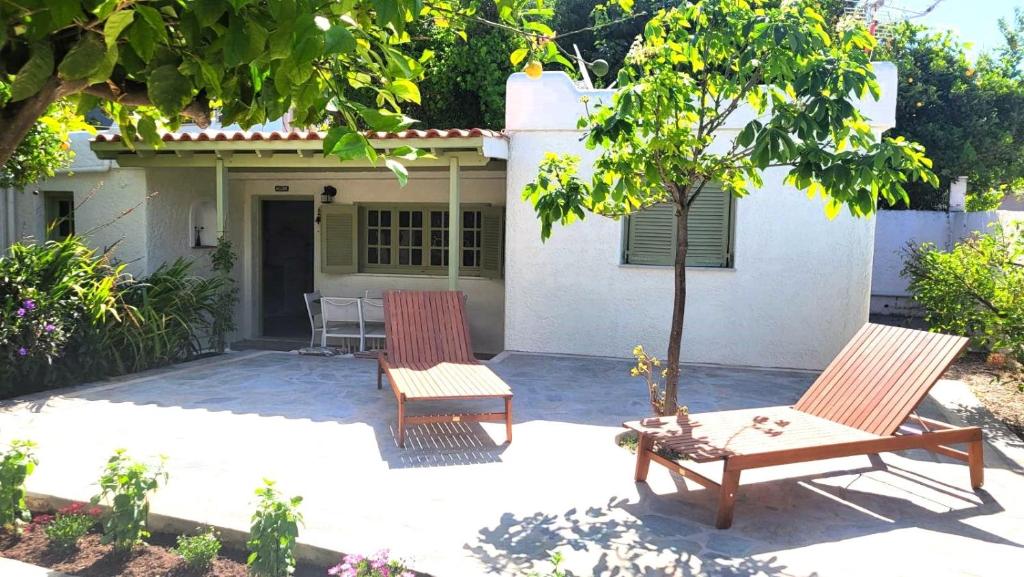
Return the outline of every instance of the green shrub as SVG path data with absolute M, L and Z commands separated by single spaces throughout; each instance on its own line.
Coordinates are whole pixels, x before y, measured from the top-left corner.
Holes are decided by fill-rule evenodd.
M 249 539 L 247 545 L 250 552 L 247 562 L 251 573 L 254 577 L 286 577 L 294 571 L 296 562 L 294 552 L 299 526 L 302 522 L 302 516 L 297 510 L 302 500 L 301 496 L 287 499 L 280 496 L 274 487 L 274 481 L 264 480 L 264 486 L 255 491 L 260 500 L 257 509 L 253 516 Z
M 30 520 L 31 516 L 25 501 L 26 494 L 25 483 L 27 477 L 31 475 L 38 462 L 33 451 L 35 444 L 29 441 L 14 440 L 6 451 L 0 453 L 0 527 L 8 528 L 16 533 L 20 533 L 20 525 Z
M 225 308 L 221 295 L 230 279 L 221 273 L 207 280 L 192 274 L 192 262 L 181 259 L 162 266 L 146 278 L 136 279 L 124 272 L 124 267 L 113 263 L 109 254 L 96 252 L 76 237 L 39 244 L 14 244 L 0 260 L 0 316 L 5 322 L 0 323 L 0 397 L 58 387 L 104 377 L 138 371 L 190 358 L 203 349 L 203 338 L 210 335 L 215 316 Z
M 202 532 L 191 536 L 182 535 L 177 538 L 177 545 L 173 551 L 182 557 L 186 565 L 194 571 L 200 571 L 209 568 L 219 553 L 222 545 L 212 527 Z
M 123 553 L 131 550 L 137 545 L 142 543 L 150 535 L 146 528 L 149 510 L 149 495 L 168 479 L 163 467 L 163 458 L 158 466 L 154 467 L 148 464 L 131 460 L 123 449 L 119 449 L 109 460 L 99 482 L 101 493 L 92 499 L 93 504 L 104 502 L 111 507 L 103 519 L 103 543 L 114 543 L 115 550 Z
M 909 279 L 909 288 L 914 298 L 925 310 L 927 322 L 933 329 L 971 337 L 975 346 L 986 350 L 1003 351 L 1020 361 L 1024 361 L 1024 241 L 1020 223 L 1004 228 L 996 225 L 991 234 L 977 234 L 959 243 L 950 252 L 943 251 L 928 243 L 907 250 L 903 275 Z
M 95 519 L 87 515 L 79 514 L 58 514 L 50 523 L 46 525 L 44 531 L 53 548 L 63 551 L 69 551 L 76 548 L 79 540 L 88 533 L 95 523 Z

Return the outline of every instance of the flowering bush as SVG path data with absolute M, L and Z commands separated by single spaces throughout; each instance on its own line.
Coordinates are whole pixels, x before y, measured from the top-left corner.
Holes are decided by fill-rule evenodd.
M 346 555 L 339 564 L 327 570 L 329 575 L 339 577 L 415 577 L 414 573 L 406 568 L 401 561 L 389 558 L 388 550 L 383 550 L 370 557 L 366 557 L 362 555 Z
M 96 523 L 95 519 L 87 515 L 81 514 L 59 514 L 46 525 L 44 530 L 51 546 L 60 551 L 69 551 L 76 548 L 79 540 L 89 532 Z
M 190 261 L 180 260 L 162 266 L 144 279 L 136 279 L 125 273 L 123 265 L 115 264 L 108 253 L 97 253 L 76 237 L 39 244 L 14 244 L 0 260 L 0 397 L 58 387 L 112 375 L 133 372 L 186 359 L 203 349 L 202 336 L 209 335 L 215 312 L 222 308 L 218 299 L 227 281 L 224 275 L 205 280 L 192 274 Z

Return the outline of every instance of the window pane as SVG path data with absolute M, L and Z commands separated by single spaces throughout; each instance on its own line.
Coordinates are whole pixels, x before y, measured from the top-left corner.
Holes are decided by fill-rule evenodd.
M 464 250 L 463 253 L 462 266 L 469 267 L 475 266 L 473 258 L 474 252 L 473 250 Z
M 388 229 L 384 229 L 380 231 L 380 244 L 386 246 L 391 245 L 391 231 Z
M 430 266 L 442 266 L 443 259 L 442 256 L 443 252 L 435 249 L 430 251 Z
M 422 266 L 422 249 L 411 249 L 411 265 Z
M 367 260 L 368 264 L 378 264 L 378 249 L 374 247 L 367 247 Z
M 367 233 L 367 243 L 370 245 L 374 245 L 378 244 L 378 240 L 379 238 L 377 229 L 369 229 Z
M 409 265 L 409 249 L 399 249 L 399 254 L 398 265 Z
M 386 265 L 391 264 L 391 251 L 388 249 L 382 249 L 379 254 L 379 264 Z
M 410 227 L 410 217 L 411 213 L 408 211 L 399 211 L 399 227 Z
M 438 230 L 431 230 L 431 247 L 443 247 L 445 243 L 444 242 L 445 236 L 444 231 Z
M 411 235 L 409 230 L 399 230 L 399 246 L 409 246 L 409 243 Z
M 411 231 L 412 233 L 412 246 L 422 246 L 423 242 L 423 230 L 415 229 Z
M 375 210 L 368 210 L 368 226 L 378 226 L 379 220 L 379 211 Z
M 472 211 L 465 211 L 463 214 L 463 228 L 473 228 L 475 225 L 475 218 L 476 212 Z
M 391 227 L 391 211 L 381 211 L 380 218 L 381 226 L 387 227 Z
M 417 211 L 412 213 L 412 226 L 420 229 L 423 225 L 423 212 Z

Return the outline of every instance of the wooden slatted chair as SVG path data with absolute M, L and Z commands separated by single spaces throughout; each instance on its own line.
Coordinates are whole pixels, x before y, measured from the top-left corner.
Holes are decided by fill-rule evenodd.
M 645 482 L 652 461 L 719 493 L 717 528 L 730 527 L 741 471 L 752 468 L 919 448 L 968 462 L 972 489 L 983 486 L 982 430 L 977 427 L 957 427 L 911 414 L 941 375 L 967 345 L 966 338 L 868 323 L 860 330 L 794 406 L 714 412 L 677 417 L 650 418 L 623 424 L 639 434 L 635 480 Z M 724 461 L 721 484 L 665 455 L 699 462 Z M 948 445 L 966 443 L 967 451 L 956 450 Z
M 406 425 L 468 421 L 505 421 L 507 442 L 512 440 L 512 392 L 508 385 L 473 355 L 463 293 L 456 291 L 387 291 L 384 296 L 386 351 L 379 359 L 377 382 L 378 389 L 382 388 L 382 376 L 386 374 L 398 404 L 398 444 L 404 448 Z M 504 412 L 468 413 L 422 416 L 406 415 L 406 404 L 411 402 L 467 399 L 504 399 Z

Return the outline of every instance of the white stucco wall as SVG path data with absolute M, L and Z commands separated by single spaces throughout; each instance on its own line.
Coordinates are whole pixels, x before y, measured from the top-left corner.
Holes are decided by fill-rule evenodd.
M 259 302 L 258 254 L 259 238 L 255 217 L 260 198 L 299 198 L 315 200 L 314 210 L 319 207 L 320 194 L 326 184 L 337 187 L 336 204 L 376 202 L 448 203 L 448 171 L 411 170 L 407 187 L 401 188 L 391 173 L 365 171 L 304 173 L 232 173 L 230 181 L 232 234 L 239 251 L 242 280 L 240 333 L 245 336 L 258 336 Z M 467 308 L 474 347 L 479 352 L 496 353 L 503 350 L 504 284 L 502 280 L 461 277 L 459 288 L 467 294 Z M 442 276 L 403 275 L 361 273 L 344 275 L 323 274 L 320 270 L 319 235 L 315 239 L 315 287 L 325 295 L 344 296 L 362 296 L 368 289 L 372 295 L 388 289 L 442 290 L 447 288 L 447 278 Z M 498 162 L 498 168 L 483 170 L 464 169 L 461 178 L 461 197 L 463 203 L 503 205 L 505 201 L 505 172 Z M 275 185 L 288 185 L 288 192 L 275 192 Z
M 114 246 L 113 253 L 116 259 L 126 264 L 126 271 L 137 275 L 147 273 L 147 255 L 146 244 L 147 230 L 146 207 L 147 184 L 145 171 L 141 169 L 111 169 L 111 163 L 98 159 L 88 147 L 89 133 L 73 133 L 71 144 L 76 154 L 73 164 L 53 178 L 15 192 L 17 223 L 16 227 L 18 238 L 45 239 L 45 219 L 44 194 L 49 191 L 73 192 L 76 206 L 75 217 L 76 232 L 84 237 L 89 244 L 100 251 Z
M 215 174 L 212 168 L 150 168 L 146 169 L 150 197 L 147 204 L 148 227 L 147 248 L 151 270 L 180 257 L 194 261 L 193 269 L 196 274 L 207 275 L 211 272 L 209 248 L 194 248 L 190 213 L 194 203 L 201 201 L 215 203 Z
M 988 232 L 994 223 L 1024 220 L 1024 212 L 1010 211 L 964 212 L 894 210 L 896 211 L 880 211 L 877 216 L 871 294 L 871 313 L 876 314 L 905 315 L 920 315 L 920 310 L 910 297 L 907 287 L 907 280 L 900 276 L 904 261 L 904 252 L 909 244 L 931 243 L 944 250 L 950 250 L 958 242 L 976 232 Z
M 547 151 L 570 152 L 582 156 L 585 177 L 594 154 L 584 149 L 574 125 L 582 110 L 578 99 L 586 93 L 593 101 L 609 97 L 606 91 L 578 91 L 563 73 L 547 73 L 538 81 L 517 73 L 509 79 L 506 130 L 510 139 L 508 170 L 505 347 L 510 350 L 626 357 L 637 343 L 662 356 L 667 346 L 673 295 L 673 269 L 620 264 L 622 224 L 593 214 L 569 227 L 556 229 L 547 243 L 541 243 L 539 223 L 531 206 L 520 198 L 524 186 L 534 177 L 538 163 Z M 842 214 L 831 222 L 825 217 L 821 200 L 809 201 L 804 194 L 782 184 L 785 169 L 766 172 L 764 188 L 737 202 L 735 221 L 735 266 L 731 269 L 688 269 L 688 294 L 683 349 L 684 361 L 738 365 L 818 369 L 823 367 L 867 319 L 875 221 Z M 860 105 L 879 132 L 893 124 L 896 77 L 892 65 L 880 65 L 877 69 L 885 96 L 881 102 Z M 719 137 L 723 145 L 743 120 L 737 117 Z

